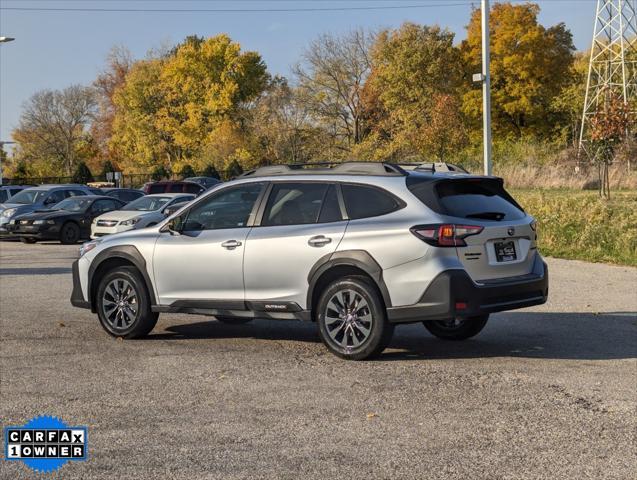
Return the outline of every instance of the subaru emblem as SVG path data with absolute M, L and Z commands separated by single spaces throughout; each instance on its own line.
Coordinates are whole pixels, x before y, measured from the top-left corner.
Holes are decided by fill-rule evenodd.
M 513 236 L 515 233 L 515 228 L 511 227 L 507 230 L 507 232 L 509 236 Z

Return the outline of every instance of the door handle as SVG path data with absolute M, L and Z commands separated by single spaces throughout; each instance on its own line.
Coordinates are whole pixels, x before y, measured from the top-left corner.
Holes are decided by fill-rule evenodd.
M 308 240 L 308 244 L 313 247 L 321 247 L 326 245 L 332 242 L 332 239 L 324 236 L 323 235 L 319 235 L 317 236 L 312 237 Z
M 222 247 L 228 249 L 228 250 L 232 250 L 242 245 L 242 242 L 235 240 L 229 240 L 221 244 Z

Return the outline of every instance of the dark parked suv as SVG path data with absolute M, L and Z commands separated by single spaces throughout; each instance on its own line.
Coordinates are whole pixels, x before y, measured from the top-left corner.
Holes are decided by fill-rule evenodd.
M 159 182 L 146 183 L 142 189 L 145 194 L 175 193 L 189 193 L 198 195 L 205 191 L 205 187 L 197 183 L 182 181 L 157 181 Z

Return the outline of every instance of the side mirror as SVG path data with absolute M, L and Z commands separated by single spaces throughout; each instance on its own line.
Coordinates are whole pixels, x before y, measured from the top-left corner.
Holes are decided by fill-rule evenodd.
M 181 217 L 176 217 L 167 222 L 162 230 L 170 232 L 171 235 L 180 235 L 183 229 L 183 222 Z
M 50 205 L 54 203 L 56 203 L 54 198 L 50 197 L 48 197 L 44 202 L 45 205 Z

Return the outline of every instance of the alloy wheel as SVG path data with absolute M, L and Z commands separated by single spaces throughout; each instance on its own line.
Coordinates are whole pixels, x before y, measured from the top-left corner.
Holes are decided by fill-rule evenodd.
M 327 303 L 324 314 L 324 322 L 331 341 L 340 348 L 350 349 L 360 347 L 370 336 L 374 319 L 367 301 L 363 297 L 360 293 L 350 289 L 337 291 Z
M 106 320 L 114 330 L 121 331 L 125 330 L 131 326 L 136 320 L 139 307 L 138 295 L 135 289 L 127 279 L 117 278 L 108 283 L 104 291 L 102 298 L 102 311 Z

